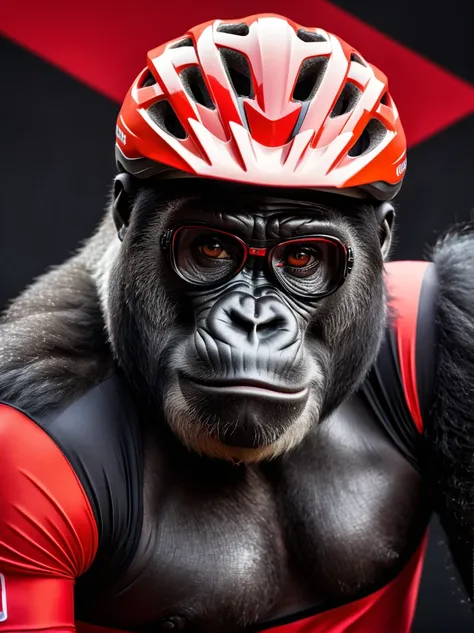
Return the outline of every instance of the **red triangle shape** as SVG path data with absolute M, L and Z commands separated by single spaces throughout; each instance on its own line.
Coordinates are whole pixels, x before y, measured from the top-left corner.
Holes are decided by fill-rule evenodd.
M 237 11 L 232 0 L 209 0 L 205 3 L 183 0 L 177 12 L 170 6 L 168 12 L 160 1 L 136 0 L 132 3 L 124 0 L 84 0 L 79 3 L 67 3 L 57 0 L 22 0 L 22 2 L 0 3 L 0 23 L 4 34 L 112 99 L 120 101 L 134 78 L 145 65 L 146 52 L 160 43 L 180 35 L 191 25 L 221 16 L 232 18 L 269 10 L 264 0 L 240 0 Z M 410 145 L 416 144 L 474 111 L 474 87 L 456 76 L 345 11 L 323 0 L 315 0 L 310 3 L 302 3 L 291 10 L 291 18 L 307 26 L 320 26 L 338 35 L 360 50 L 361 54 L 387 74 L 390 81 L 390 88 L 399 109 Z M 272 11 L 285 15 L 289 12 L 287 0 L 273 0 Z
M 301 108 L 299 104 L 293 103 L 283 112 L 281 118 L 274 120 L 269 118 L 261 109 L 256 101 L 243 101 L 249 127 L 253 138 L 258 142 L 265 146 L 277 147 L 285 144 L 290 140 L 292 131 L 294 130 Z

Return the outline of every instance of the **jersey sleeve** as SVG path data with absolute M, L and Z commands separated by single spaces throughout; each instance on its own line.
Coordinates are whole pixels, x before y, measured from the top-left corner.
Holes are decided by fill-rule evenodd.
M 423 433 L 425 419 L 431 406 L 433 393 L 434 371 L 436 364 L 436 336 L 435 313 L 436 277 L 434 264 L 420 261 L 398 261 L 386 265 L 387 279 L 387 287 L 391 312 L 391 332 L 393 340 L 392 344 L 406 404 L 413 422 L 418 432 Z
M 60 633 L 74 631 L 74 579 L 87 571 L 95 556 L 98 545 L 98 530 L 91 506 L 78 478 L 65 456 L 48 434 L 26 415 L 11 407 L 0 404 L 0 632 L 39 631 Z
M 379 424 L 386 432 L 401 453 L 417 470 L 422 471 L 423 430 L 431 408 L 433 397 L 434 375 L 436 364 L 436 326 L 435 322 L 436 304 L 436 273 L 434 264 L 414 261 L 398 261 L 386 264 L 386 282 L 389 311 L 385 336 L 374 365 L 360 388 L 360 393 L 366 400 Z

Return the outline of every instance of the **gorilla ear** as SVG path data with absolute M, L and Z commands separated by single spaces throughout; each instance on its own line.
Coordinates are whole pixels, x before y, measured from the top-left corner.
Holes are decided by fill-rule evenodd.
M 384 260 L 388 258 L 389 253 L 392 241 L 392 237 L 395 214 L 395 210 L 393 206 L 390 202 L 383 202 L 375 208 L 376 219 L 379 230 L 379 236 L 382 256 Z
M 135 190 L 133 177 L 126 173 L 122 173 L 117 176 L 114 181 L 112 213 L 114 222 L 118 232 L 118 238 L 122 241 L 125 235 L 129 222 L 132 208 L 133 196 Z

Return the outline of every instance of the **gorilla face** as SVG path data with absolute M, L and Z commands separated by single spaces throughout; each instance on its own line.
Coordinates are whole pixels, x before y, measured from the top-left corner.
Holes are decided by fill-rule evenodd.
M 249 462 L 276 456 L 298 444 L 308 432 L 358 386 L 376 355 L 383 331 L 385 303 L 382 269 L 390 233 L 386 210 L 379 218 L 373 208 L 351 200 L 325 197 L 306 193 L 271 192 L 221 184 L 187 181 L 163 193 L 164 186 L 141 187 L 127 198 L 130 220 L 111 275 L 107 306 L 110 334 L 118 361 L 142 399 L 161 416 L 185 445 L 209 456 Z M 387 230 L 381 239 L 381 225 Z

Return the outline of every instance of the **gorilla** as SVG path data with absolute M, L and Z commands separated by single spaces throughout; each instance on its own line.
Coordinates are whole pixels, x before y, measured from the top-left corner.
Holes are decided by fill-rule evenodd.
M 474 377 L 474 227 L 456 227 L 439 240 L 429 262 L 388 262 L 395 214 L 392 201 L 401 186 L 406 165 L 405 137 L 384 75 L 342 40 L 320 29 L 305 29 L 281 16 L 263 15 L 236 21 L 207 23 L 149 53 L 147 65 L 127 95 L 117 123 L 117 174 L 106 215 L 96 233 L 66 262 L 40 277 L 8 307 L 0 322 L 0 452 L 4 488 L 0 500 L 0 631 L 142 632 L 180 630 L 201 633 L 239 633 L 272 629 L 281 633 L 408 633 L 411 627 L 431 512 L 440 513 L 467 593 L 472 591 L 472 546 L 474 538 L 474 442 L 469 401 Z

